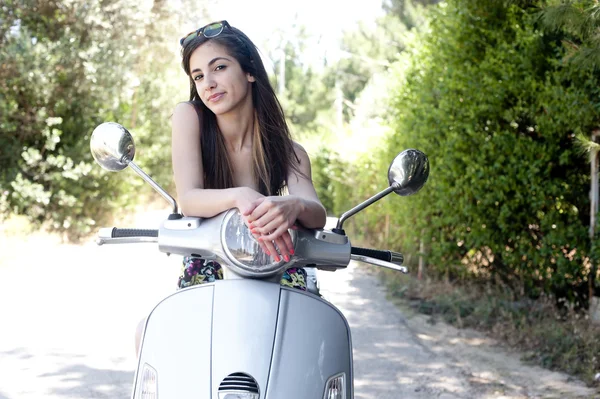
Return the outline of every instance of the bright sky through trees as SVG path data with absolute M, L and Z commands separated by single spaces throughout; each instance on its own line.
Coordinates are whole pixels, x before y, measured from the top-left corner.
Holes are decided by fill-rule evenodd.
M 280 41 L 279 37 L 272 37 L 279 32 L 285 37 L 298 31 L 293 28 L 294 24 L 305 26 L 307 34 L 314 44 L 314 51 L 305 56 L 312 62 L 327 56 L 331 62 L 339 57 L 339 41 L 344 30 L 349 30 L 356 27 L 358 22 L 374 23 L 376 17 L 383 14 L 381 0 L 232 0 L 210 0 L 207 10 L 211 20 L 218 20 L 225 19 L 246 33 L 265 54 L 265 45 L 275 49 L 278 43 L 273 43 L 273 39 Z

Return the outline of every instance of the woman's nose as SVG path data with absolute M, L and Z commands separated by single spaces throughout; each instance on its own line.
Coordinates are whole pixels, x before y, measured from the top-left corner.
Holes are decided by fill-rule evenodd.
M 214 89 L 216 86 L 216 81 L 211 77 L 213 76 L 205 76 L 204 81 L 206 90 L 207 89 Z

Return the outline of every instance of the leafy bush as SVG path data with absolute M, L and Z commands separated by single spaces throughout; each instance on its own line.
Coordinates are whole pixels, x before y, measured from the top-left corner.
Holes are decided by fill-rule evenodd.
M 142 184 L 140 180 L 110 177 L 93 163 L 89 150 L 89 139 L 94 128 L 103 121 L 117 121 L 129 128 L 137 128 L 136 138 L 147 148 L 146 164 L 161 172 L 166 168 L 169 172 L 158 176 L 170 178 L 169 153 L 163 149 L 169 135 L 159 135 L 156 130 L 167 130 L 169 108 L 162 107 L 161 99 L 168 98 L 171 102 L 173 97 L 159 91 L 157 75 L 165 71 L 158 67 L 164 59 L 155 55 L 153 74 L 140 67 L 132 73 L 132 67 L 139 63 L 142 54 L 148 63 L 150 43 L 139 38 L 150 39 L 144 32 L 144 18 L 151 12 L 127 0 L 117 0 L 91 4 L 84 1 L 60 2 L 45 0 L 12 0 L 0 6 L 0 179 L 0 218 L 14 213 L 27 215 L 30 221 L 67 234 L 75 239 L 89 233 L 94 226 L 107 221 L 113 208 L 136 204 Z M 146 101 L 146 105 L 138 106 L 140 101 Z
M 425 192 L 411 200 L 411 212 L 398 208 L 393 218 L 401 230 L 423 231 L 429 247 L 429 261 L 439 272 L 455 276 L 476 276 L 501 282 L 520 292 L 535 297 L 544 292 L 551 292 L 579 303 L 586 298 L 590 246 L 587 234 L 589 215 L 589 165 L 576 147 L 575 134 L 592 131 L 598 125 L 598 76 L 561 63 L 560 36 L 549 35 L 538 28 L 535 14 L 522 5 L 499 2 L 488 4 L 467 0 L 456 0 L 436 9 L 430 20 L 430 34 L 423 36 L 414 48 L 412 61 L 395 98 L 393 123 L 399 132 L 389 139 L 389 148 L 412 146 L 424 151 L 430 156 L 432 175 Z
M 432 173 L 427 185 L 417 196 L 389 201 L 369 209 L 366 224 L 372 243 L 415 254 L 424 239 L 430 270 L 449 278 L 478 279 L 509 287 L 516 296 L 524 295 L 535 298 L 547 291 L 583 307 L 587 305 L 591 245 L 588 237 L 590 180 L 588 158 L 578 149 L 576 135 L 588 135 L 599 125 L 599 75 L 565 61 L 562 41 L 565 36 L 559 31 L 546 32 L 539 22 L 539 2 L 455 0 L 441 3 L 430 11 L 427 30 L 409 43 L 402 59 L 393 66 L 392 81 L 397 82 L 388 113 L 389 124 L 394 132 L 386 141 L 387 154 L 381 155 L 370 169 L 371 160 L 355 166 L 342 190 L 355 197 L 357 188 L 374 183 L 385 184 L 383 173 L 398 149 L 417 148 L 429 155 Z M 328 192 L 327 196 L 336 197 L 341 193 Z

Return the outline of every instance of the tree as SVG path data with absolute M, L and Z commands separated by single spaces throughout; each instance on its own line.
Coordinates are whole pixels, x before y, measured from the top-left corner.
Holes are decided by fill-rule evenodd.
M 386 74 L 390 66 L 399 59 L 413 33 L 423 29 L 425 25 L 425 7 L 438 2 L 425 0 L 413 2 L 409 0 L 395 0 L 384 3 L 384 8 L 387 12 L 384 16 L 380 17 L 372 24 L 362 23 L 354 30 L 345 33 L 341 45 L 342 58 L 328 67 L 328 79 L 333 85 L 337 84 L 340 90 L 343 103 L 343 120 L 348 123 L 354 115 L 355 101 L 371 81 L 373 77 Z
M 435 10 L 430 23 L 430 34 L 423 37 L 413 51 L 409 69 L 398 73 L 402 80 L 394 105 L 394 125 L 398 133 L 389 138 L 388 147 L 418 147 L 428 154 L 432 163 L 432 175 L 425 193 L 411 200 L 410 212 L 398 206 L 396 224 L 425 231 L 430 241 L 431 253 L 430 261 L 443 273 L 456 276 L 478 276 L 505 284 L 534 297 L 545 291 L 584 305 L 588 298 L 584 288 L 589 277 L 589 246 L 587 235 L 589 175 L 586 160 L 580 157 L 574 137 L 578 132 L 588 131 L 597 124 L 598 77 L 594 75 L 562 63 L 561 37 L 544 34 L 535 23 L 538 14 L 529 2 L 494 2 L 485 5 L 471 0 L 457 0 Z
M 155 123 L 152 119 L 155 109 L 152 100 L 160 101 L 159 85 L 162 68 L 134 69 L 143 63 L 150 65 L 150 48 L 147 40 L 154 28 L 147 18 L 156 17 L 163 6 L 161 1 L 140 3 L 123 0 L 110 0 L 94 3 L 78 0 L 66 2 L 54 0 L 8 0 L 0 8 L 0 143 L 2 150 L 0 157 L 0 210 L 4 216 L 11 213 L 25 214 L 38 225 L 45 224 L 52 229 L 68 232 L 73 238 L 89 233 L 93 227 L 109 218 L 112 207 L 136 203 L 135 183 L 131 189 L 126 175 L 118 179 L 109 176 L 93 164 L 89 150 L 89 139 L 92 131 L 99 123 L 109 120 L 121 122 L 131 121 L 133 126 L 143 121 L 148 135 L 159 136 L 148 126 Z M 149 108 L 136 107 L 134 92 L 142 96 Z M 158 164 L 169 157 L 166 153 L 155 158 Z M 166 115 L 167 110 L 157 115 Z
M 304 26 L 292 25 L 290 33 L 278 32 L 273 35 L 273 42 L 269 51 L 273 66 L 273 73 L 271 77 L 271 82 L 278 94 L 278 98 L 281 103 L 293 136 L 304 143 L 310 141 L 317 136 L 328 135 L 333 108 L 334 94 L 330 85 L 324 78 L 322 69 L 317 65 L 313 64 L 314 60 L 310 60 L 305 57 L 309 43 L 313 38 L 308 35 Z
M 600 4 L 596 1 L 585 1 L 580 0 L 564 2 L 552 1 L 544 7 L 541 13 L 541 19 L 546 28 L 554 34 L 559 34 L 563 36 L 562 40 L 566 53 L 565 60 L 583 72 L 588 71 L 592 73 L 597 72 L 600 65 Z M 598 267 L 597 265 L 600 260 L 598 249 L 599 244 L 597 226 L 592 224 L 590 231 L 592 236 L 591 263 L 589 282 L 589 296 L 594 295 Z M 598 159 L 598 144 L 588 138 L 594 132 L 580 132 L 577 138 L 581 144 L 591 155 L 590 159 Z M 591 223 L 597 218 L 592 214 Z M 597 212 L 593 204 L 591 212 Z M 593 129 L 598 132 L 598 124 Z M 598 164 L 592 161 L 592 165 Z
M 539 23 L 540 2 L 500 0 L 484 4 L 474 0 L 453 0 L 430 8 L 426 28 L 406 43 L 406 50 L 389 68 L 394 88 L 391 101 L 386 109 L 390 133 L 378 152 L 378 161 L 369 156 L 353 166 L 339 192 L 329 192 L 330 198 L 346 194 L 355 202 L 365 198 L 356 187 L 386 185 L 384 176 L 373 174 L 373 170 L 384 170 L 398 150 L 417 147 L 428 155 L 431 163 L 431 174 L 428 184 L 417 196 L 401 201 L 390 201 L 364 212 L 360 231 L 373 240 L 373 245 L 387 245 L 409 252 L 417 252 L 422 238 L 428 248 L 428 263 L 441 275 L 496 283 L 513 289 L 516 296 L 536 297 L 545 292 L 585 307 L 589 297 L 592 249 L 587 234 L 589 219 L 589 168 L 575 137 L 598 127 L 599 76 L 592 71 L 564 61 L 563 33 L 547 33 Z M 382 234 L 382 221 L 387 217 L 394 228 Z
M 573 62 L 582 68 L 595 70 L 600 67 L 600 4 L 593 0 L 577 0 L 563 1 L 553 0 L 541 10 L 540 17 L 546 28 L 555 33 L 562 32 L 562 41 L 566 50 L 566 59 Z
M 441 0 L 386 0 L 383 4 L 383 8 L 387 14 L 395 17 L 408 29 L 419 28 L 424 22 L 422 10 L 424 8 L 440 3 Z

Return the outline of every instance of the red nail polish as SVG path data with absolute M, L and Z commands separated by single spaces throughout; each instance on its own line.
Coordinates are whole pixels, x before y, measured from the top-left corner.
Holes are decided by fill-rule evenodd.
M 270 251 L 265 251 L 265 252 L 268 256 L 272 256 L 271 255 Z
M 275 256 L 275 259 L 278 263 L 280 260 L 279 256 Z
M 289 252 L 292 256 L 293 255 L 295 254 L 295 251 L 292 249 L 290 249 Z
M 288 255 L 285 255 L 284 258 L 286 262 L 289 262 L 290 259 Z

